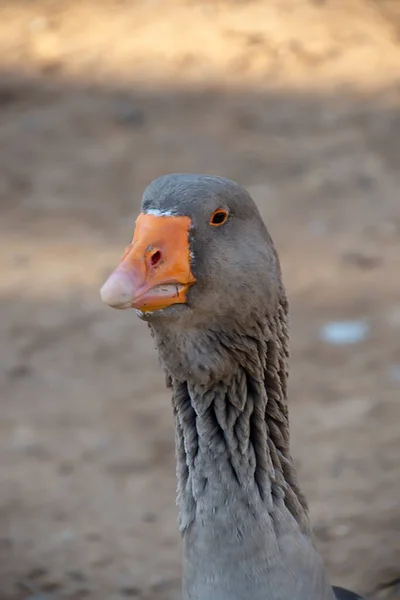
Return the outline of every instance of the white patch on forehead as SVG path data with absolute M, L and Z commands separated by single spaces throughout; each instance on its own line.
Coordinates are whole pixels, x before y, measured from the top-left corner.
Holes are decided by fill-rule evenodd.
M 149 209 L 145 211 L 145 215 L 146 214 L 157 216 L 174 216 L 174 213 L 171 211 L 162 211 L 158 209 Z

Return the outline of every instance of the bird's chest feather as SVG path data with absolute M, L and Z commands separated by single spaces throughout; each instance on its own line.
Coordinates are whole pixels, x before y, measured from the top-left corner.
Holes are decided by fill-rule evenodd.
M 228 504 L 213 515 L 199 513 L 192 525 L 183 533 L 184 558 L 183 563 L 183 600 L 333 600 L 334 596 L 328 583 L 322 562 L 309 538 L 300 532 L 295 523 L 285 519 L 283 513 L 277 516 L 276 523 L 268 513 L 250 509 L 243 504 L 234 506 Z

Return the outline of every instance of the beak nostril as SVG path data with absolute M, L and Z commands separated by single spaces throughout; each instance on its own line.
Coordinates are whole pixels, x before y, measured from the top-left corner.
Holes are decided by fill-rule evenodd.
M 153 252 L 150 258 L 150 262 L 152 267 L 153 267 L 157 266 L 161 259 L 161 253 L 159 250 L 155 250 L 157 251 Z

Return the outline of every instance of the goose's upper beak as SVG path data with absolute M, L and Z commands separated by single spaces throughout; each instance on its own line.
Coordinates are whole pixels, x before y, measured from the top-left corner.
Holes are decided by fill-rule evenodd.
M 141 213 L 137 219 L 132 243 L 127 248 L 119 264 L 103 285 L 100 292 L 102 300 L 111 307 L 119 309 L 134 308 L 147 312 L 158 310 L 176 304 L 187 302 L 187 289 L 195 283 L 190 264 L 189 231 L 191 224 L 190 218 L 186 216 L 169 216 Z

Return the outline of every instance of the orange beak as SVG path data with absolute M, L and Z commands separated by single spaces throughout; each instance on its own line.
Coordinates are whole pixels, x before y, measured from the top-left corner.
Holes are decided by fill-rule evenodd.
M 127 248 L 118 266 L 101 288 L 101 299 L 110 306 L 117 309 L 134 308 L 147 312 L 158 310 L 175 304 L 186 303 L 188 288 L 196 282 L 190 267 L 189 230 L 192 221 L 186 216 L 158 216 L 150 214 L 141 213 L 137 219 L 132 243 Z

